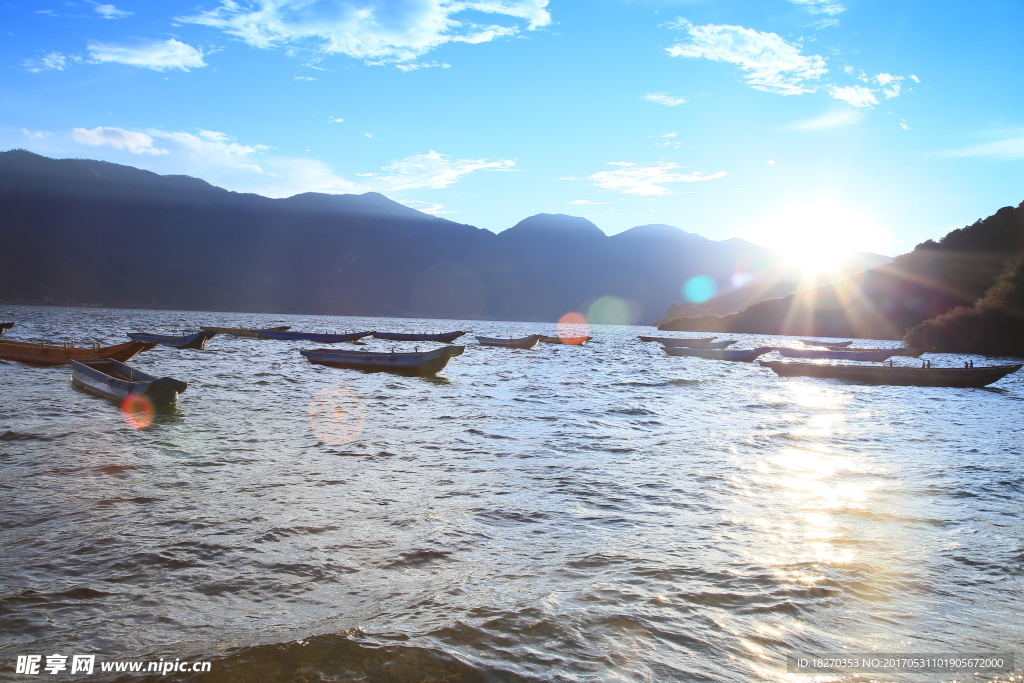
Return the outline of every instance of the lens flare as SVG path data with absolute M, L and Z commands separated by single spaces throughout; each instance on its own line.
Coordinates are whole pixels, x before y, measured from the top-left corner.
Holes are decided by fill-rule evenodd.
M 571 312 L 564 315 L 559 319 L 557 327 L 557 333 L 563 344 L 577 345 L 583 343 L 584 339 L 589 336 L 590 328 L 587 318 L 583 314 L 576 312 Z
M 589 308 L 586 317 L 593 324 L 618 325 L 629 325 L 635 320 L 629 303 L 621 298 L 610 296 L 605 296 L 594 301 Z
M 330 387 L 320 391 L 311 399 L 308 413 L 311 429 L 320 440 L 331 445 L 343 445 L 356 439 L 362 433 L 365 417 L 363 403 L 356 394 L 342 387 Z
M 683 293 L 687 301 L 693 303 L 701 303 L 713 297 L 717 291 L 717 287 L 713 279 L 707 276 L 699 275 L 689 279 L 684 285 Z
M 741 288 L 751 281 L 752 275 L 746 272 L 736 272 L 731 277 L 731 281 L 734 287 Z
M 155 409 L 153 404 L 149 397 L 144 394 L 138 393 L 130 393 L 122 401 L 120 405 L 120 411 L 125 422 L 134 429 L 139 430 L 148 428 L 152 423 L 155 413 Z

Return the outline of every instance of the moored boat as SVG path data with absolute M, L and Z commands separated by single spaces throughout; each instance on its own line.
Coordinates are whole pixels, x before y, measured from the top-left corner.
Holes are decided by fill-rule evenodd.
M 770 368 L 779 376 L 802 376 L 835 379 L 869 384 L 911 386 L 955 387 L 982 387 L 991 384 L 1020 369 L 1022 364 L 981 367 L 949 368 L 892 366 L 886 365 L 844 365 L 773 361 L 762 361 L 760 365 Z
M 719 338 L 716 336 L 701 338 L 687 338 L 667 337 L 645 336 L 638 336 L 638 339 L 643 342 L 671 343 L 684 341 L 693 342 L 711 342 Z
M 830 348 L 847 347 L 851 345 L 852 341 L 831 342 L 829 341 L 820 341 L 805 339 L 801 339 L 800 342 L 809 346 L 816 346 Z
M 0 322 L 0 337 L 8 330 L 12 328 L 16 324 L 13 322 Z
M 426 352 L 404 353 L 389 353 L 324 349 L 303 350 L 299 352 L 310 362 L 322 365 L 372 372 L 389 372 L 410 375 L 430 376 L 435 374 L 444 368 L 453 356 L 461 355 L 464 351 L 464 346 L 447 346 Z
M 541 336 L 538 342 L 553 344 L 580 345 L 593 338 L 589 336 L 572 337 L 552 336 Z
M 678 346 L 666 346 L 661 347 L 666 354 L 673 356 L 691 356 L 714 360 L 719 360 L 739 362 L 751 362 L 762 355 L 773 351 L 775 347 L 760 347 L 748 350 L 744 349 L 719 349 L 697 348 Z
M 540 339 L 543 335 L 533 335 L 523 338 L 493 338 L 478 336 L 476 338 L 481 345 L 493 346 L 511 348 L 531 349 Z
M 112 359 L 124 362 L 142 352 L 153 348 L 157 342 L 146 342 L 132 341 L 117 345 L 102 347 L 96 344 L 90 346 L 60 345 L 11 341 L 0 341 L 0 359 L 13 360 L 32 364 L 53 366 L 66 364 L 73 360 Z
M 457 331 L 445 333 L 429 334 L 407 333 L 393 333 L 374 331 L 372 334 L 373 338 L 396 341 L 433 341 L 437 342 L 450 343 L 459 337 L 465 335 L 466 331 Z
M 181 349 L 192 349 L 203 350 L 207 341 L 218 333 L 214 331 L 202 330 L 199 332 L 183 335 L 168 335 L 148 333 L 128 333 L 128 335 L 133 341 L 148 342 L 155 342 L 161 345 Z
M 214 332 L 239 337 L 254 338 L 258 338 L 260 330 L 281 331 L 286 331 L 290 329 L 290 326 L 283 326 L 263 328 L 257 329 L 201 326 L 200 330 Z
M 735 343 L 737 340 L 730 340 L 710 342 L 701 342 L 686 340 L 673 340 L 662 342 L 663 346 L 687 347 L 692 348 L 717 349 L 723 349 Z
M 175 403 L 179 394 L 185 391 L 188 386 L 186 382 L 167 377 L 159 378 L 148 374 L 119 361 L 108 359 L 71 361 L 72 371 L 72 381 L 78 386 L 92 393 L 108 398 L 120 400 L 131 394 L 144 394 L 156 405 L 166 405 Z
M 335 343 L 356 341 L 372 334 L 372 331 L 339 334 L 329 333 L 318 333 L 298 332 L 287 330 L 273 330 L 266 329 L 262 330 L 256 330 L 259 339 L 315 341 L 322 343 Z
M 798 349 L 777 347 L 778 352 L 785 357 L 798 358 L 821 359 L 850 360 L 869 362 L 880 362 L 886 360 L 890 357 L 897 354 L 898 349 L 864 349 L 860 350 L 838 349 Z

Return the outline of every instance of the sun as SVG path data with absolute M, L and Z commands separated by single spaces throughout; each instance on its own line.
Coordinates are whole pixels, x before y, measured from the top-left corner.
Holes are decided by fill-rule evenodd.
M 846 259 L 856 252 L 869 251 L 885 251 L 889 242 L 889 232 L 864 213 L 843 206 L 832 200 L 823 199 L 811 202 L 796 202 L 785 205 L 750 233 L 751 240 L 768 247 L 785 258 L 791 265 L 809 277 L 836 271 Z

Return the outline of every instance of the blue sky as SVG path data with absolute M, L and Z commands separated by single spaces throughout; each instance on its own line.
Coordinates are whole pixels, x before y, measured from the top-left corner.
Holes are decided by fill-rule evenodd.
M 0 83 L 0 149 L 24 148 L 51 156 L 100 158 L 165 173 L 192 174 L 229 189 L 281 197 L 305 191 L 381 192 L 412 207 L 498 232 L 540 211 L 585 216 L 611 234 L 646 223 L 667 223 L 717 240 L 737 236 L 786 252 L 814 242 L 819 249 L 867 249 L 892 255 L 1024 199 L 1024 48 L 1024 4 L 1017 0 L 948 3 L 941 0 L 279 0 L 179 2 L 6 2 L 2 7 L 4 77 Z

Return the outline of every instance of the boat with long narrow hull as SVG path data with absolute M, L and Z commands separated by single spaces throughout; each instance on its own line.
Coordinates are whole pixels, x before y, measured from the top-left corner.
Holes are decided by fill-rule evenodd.
M 429 334 L 407 333 L 393 333 L 374 331 L 372 337 L 378 339 L 397 341 L 432 341 L 437 342 L 450 343 L 459 337 L 465 335 L 466 331 L 457 331 L 446 333 Z
M 701 338 L 687 338 L 667 337 L 645 336 L 638 336 L 638 339 L 643 342 L 654 342 L 662 344 L 680 342 L 711 342 L 719 338 L 716 336 Z
M 729 340 L 710 342 L 698 342 L 686 340 L 673 340 L 662 342 L 663 346 L 687 347 L 692 348 L 717 349 L 723 349 L 735 343 L 737 340 Z
M 357 341 L 372 334 L 372 331 L 339 334 L 329 333 L 311 333 L 303 332 L 271 330 L 257 330 L 258 337 L 262 339 L 312 341 L 323 343 L 336 343 Z
M 429 376 L 435 374 L 444 368 L 452 357 L 463 354 L 465 346 L 448 346 L 426 352 L 404 353 L 388 353 L 324 349 L 303 350 L 299 352 L 310 362 L 327 366 L 358 370 L 366 372 L 389 372 L 408 375 Z
M 818 341 L 806 339 L 801 339 L 800 342 L 809 346 L 816 346 L 830 348 L 836 348 L 847 347 L 851 345 L 852 341 L 831 342 L 829 341 Z
M 184 335 L 167 335 L 148 333 L 127 333 L 130 338 L 135 341 L 146 342 L 155 342 L 160 345 L 166 346 L 179 349 L 190 349 L 201 350 L 205 349 L 206 342 L 218 333 L 214 331 L 202 330 L 200 332 Z
M 798 358 L 846 360 L 869 362 L 881 362 L 898 353 L 899 349 L 876 349 L 852 350 L 838 349 L 834 350 L 798 349 L 778 347 L 778 352 L 785 357 Z
M 144 342 L 132 341 L 117 345 L 102 347 L 98 345 L 87 346 L 59 345 L 11 341 L 0 341 L 0 359 L 13 360 L 32 364 L 52 366 L 63 365 L 75 360 L 111 359 L 124 362 L 140 353 L 151 349 L 156 346 L 156 342 Z
M 85 390 L 109 399 L 120 400 L 131 394 L 141 394 L 147 396 L 154 405 L 168 405 L 176 402 L 179 394 L 185 391 L 188 386 L 186 382 L 167 377 L 158 378 L 119 361 L 108 359 L 71 361 L 73 383 Z
M 14 322 L 0 322 L 0 336 L 3 336 L 7 330 L 11 329 L 15 324 Z
M 662 350 L 670 356 L 690 356 L 708 359 L 738 362 L 751 362 L 762 355 L 773 351 L 775 347 L 761 347 L 754 349 L 717 349 L 697 348 L 678 346 L 663 346 Z
M 290 326 L 282 326 L 257 329 L 201 326 L 200 330 L 239 337 L 252 338 L 258 338 L 260 330 L 279 331 L 285 331 L 290 330 Z
M 549 336 L 541 336 L 538 342 L 553 344 L 580 345 L 593 338 L 589 336 L 573 337 Z
M 770 368 L 779 376 L 802 376 L 835 379 L 860 383 L 882 385 L 950 387 L 984 387 L 1020 370 L 1022 364 L 980 367 L 952 368 L 852 365 L 823 364 L 777 361 L 762 361 L 760 365 Z
M 530 335 L 532 336 L 521 338 L 493 338 L 478 336 L 476 338 L 481 345 L 511 348 L 530 349 L 537 344 L 543 335 Z

